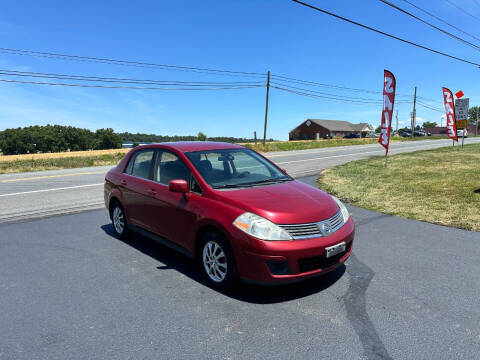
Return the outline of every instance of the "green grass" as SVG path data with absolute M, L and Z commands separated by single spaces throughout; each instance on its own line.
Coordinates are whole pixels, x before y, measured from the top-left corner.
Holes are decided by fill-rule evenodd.
M 384 168 L 384 156 L 352 162 L 324 171 L 319 179 L 319 187 L 354 205 L 380 212 L 470 230 L 480 231 L 480 144 L 465 145 L 464 149 L 448 147 L 438 149 L 391 156 L 388 162 L 388 168 Z
M 126 153 L 118 153 L 86 156 L 41 158 L 23 159 L 19 159 L 11 161 L 0 161 L 0 174 L 11 173 L 26 172 L 75 168 L 109 165 L 116 165 L 123 157 Z

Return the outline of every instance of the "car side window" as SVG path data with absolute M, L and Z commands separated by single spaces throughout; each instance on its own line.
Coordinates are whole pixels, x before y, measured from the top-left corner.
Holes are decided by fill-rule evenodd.
M 162 184 L 168 185 L 171 180 L 183 179 L 190 183 L 190 171 L 184 163 L 178 156 L 171 152 L 166 150 L 159 150 L 157 157 L 157 162 L 154 173 L 154 181 L 158 182 Z
M 137 154 L 138 153 L 133 153 L 130 158 L 127 166 L 124 172 L 127 174 L 131 175 L 135 158 Z
M 193 175 L 191 176 L 190 189 L 191 191 L 196 193 L 198 194 L 202 194 L 202 190 L 200 186 Z
M 131 175 L 137 177 L 152 180 L 153 176 L 152 172 L 153 168 L 153 163 L 155 152 L 152 148 L 148 150 L 142 150 L 138 152 L 134 155 L 133 164 L 131 168 Z M 130 166 L 130 164 L 128 164 L 127 171 Z

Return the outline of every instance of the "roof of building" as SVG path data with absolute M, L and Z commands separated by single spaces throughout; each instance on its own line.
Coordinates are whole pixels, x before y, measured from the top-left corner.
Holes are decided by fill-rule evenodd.
M 352 128 L 356 131 L 369 131 L 373 130 L 373 128 L 370 124 L 366 123 L 360 123 L 358 124 L 351 124 Z
M 366 123 L 353 124 L 347 121 L 337 120 L 313 119 L 308 119 L 305 121 L 310 121 L 319 125 L 325 128 L 330 131 L 348 131 L 352 132 L 357 131 L 368 131 L 373 130 L 370 124 Z M 366 127 L 369 130 L 365 130 Z M 292 131 L 296 129 L 295 127 Z

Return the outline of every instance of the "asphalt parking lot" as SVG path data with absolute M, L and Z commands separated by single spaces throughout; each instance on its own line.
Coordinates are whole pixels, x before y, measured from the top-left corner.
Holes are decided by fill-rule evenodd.
M 197 275 L 194 264 L 179 254 L 137 235 L 124 242 L 114 238 L 106 211 L 99 210 L 24 222 L 0 224 L 0 359 L 67 359 L 105 358 L 180 359 L 216 358 L 243 359 L 291 358 L 319 359 L 477 359 L 480 352 L 480 301 L 478 296 L 479 282 L 480 234 L 387 216 L 351 207 L 352 215 L 358 226 L 354 254 L 344 266 L 324 277 L 293 285 L 274 287 L 241 286 L 224 294 L 206 287 Z M 315 178 L 305 178 L 310 184 Z

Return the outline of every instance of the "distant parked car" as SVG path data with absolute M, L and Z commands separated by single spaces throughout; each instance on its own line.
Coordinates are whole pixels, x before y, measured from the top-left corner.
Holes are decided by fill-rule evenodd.
M 414 132 L 414 136 L 427 136 L 427 133 L 425 131 L 419 130 L 415 130 Z
M 352 133 L 348 134 L 342 137 L 346 139 L 361 138 L 360 134 L 355 133 Z
M 399 135 L 402 137 L 410 137 L 412 136 L 411 132 L 407 131 L 402 131 L 404 132 L 399 132 Z
M 466 137 L 464 138 L 468 137 L 468 131 L 465 129 L 459 129 L 461 130 L 457 130 L 457 136 L 460 137 Z
M 201 272 L 210 285 L 217 288 L 227 288 L 238 278 L 249 282 L 270 284 L 296 281 L 327 273 L 341 266 L 351 254 L 355 227 L 347 209 L 340 200 L 316 188 L 296 180 L 268 159 L 252 150 L 233 144 L 209 142 L 181 142 L 146 145 L 134 148 L 106 175 L 104 191 L 105 203 L 112 221 L 114 233 L 121 238 L 126 237 L 129 230 L 137 232 L 197 260 Z

